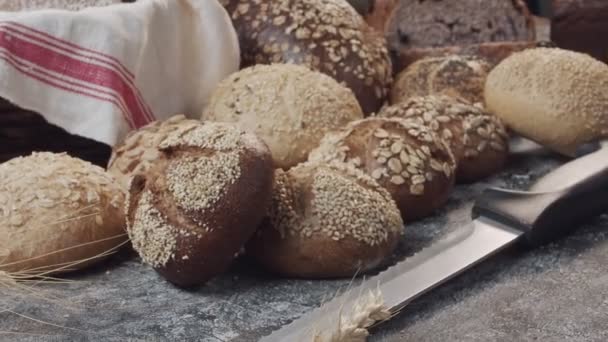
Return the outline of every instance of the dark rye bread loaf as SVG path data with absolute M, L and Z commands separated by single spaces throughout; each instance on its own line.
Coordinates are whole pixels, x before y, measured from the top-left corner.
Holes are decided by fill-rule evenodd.
M 462 45 L 486 42 L 534 40 L 534 31 L 532 18 L 526 4 L 521 0 L 401 0 L 394 11 L 389 23 L 387 35 L 392 47 L 439 47 L 453 45 Z
M 499 61 L 514 50 L 521 50 L 536 40 L 535 22 L 526 4 L 521 0 L 399 0 L 392 10 L 382 9 L 391 12 L 383 26 L 390 50 L 393 57 L 394 71 L 398 72 L 419 58 L 430 56 L 438 56 L 457 53 L 464 49 L 468 55 L 479 51 L 484 58 Z M 383 25 L 376 23 L 371 23 L 377 28 Z M 393 6 L 390 1 L 384 0 L 383 3 L 389 2 L 388 7 Z M 387 18 L 386 13 L 379 15 Z
M 608 41 L 606 38 L 608 35 L 608 1 L 604 0 L 553 0 L 552 4 L 553 8 L 553 16 L 551 26 L 551 39 L 561 48 L 586 53 L 605 62 L 608 62 Z

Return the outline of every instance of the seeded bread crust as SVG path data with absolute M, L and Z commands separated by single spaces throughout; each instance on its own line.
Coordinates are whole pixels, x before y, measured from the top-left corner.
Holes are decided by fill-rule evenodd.
M 202 123 L 194 127 L 175 131 L 159 145 L 161 156 L 148 173 L 135 176 L 131 183 L 127 211 L 127 226 L 134 248 L 146 263 L 173 284 L 185 287 L 200 285 L 227 269 L 245 243 L 251 236 L 260 222 L 270 202 L 274 169 L 269 150 L 260 139 L 226 124 L 214 123 Z
M 512 54 L 530 48 L 552 46 L 552 43 L 541 41 L 511 41 L 507 42 L 489 42 L 483 43 L 441 47 L 421 48 L 403 48 L 399 51 L 395 51 L 394 66 L 395 73 L 398 73 L 417 61 L 421 59 L 433 57 L 444 57 L 454 55 L 476 56 L 485 60 L 493 67 Z
M 387 192 L 363 172 L 341 163 L 304 163 L 287 171 L 277 170 L 271 208 L 268 216 L 257 233 L 247 245 L 247 253 L 268 269 L 283 276 L 307 278 L 322 278 L 351 277 L 358 273 L 364 273 L 379 266 L 392 254 L 403 232 L 403 225 L 397 207 Z
M 110 251 L 127 241 L 123 214 L 124 194 L 116 184 L 116 180 L 101 168 L 63 153 L 59 154 L 45 152 L 12 159 L 0 165 L 0 248 L 0 271 L 11 272 L 21 272 L 33 275 L 38 274 L 51 275 L 84 268 L 103 259 L 101 255 Z
M 573 156 L 580 145 L 608 136 L 608 66 L 586 54 L 555 48 L 536 48 L 517 53 L 506 59 L 491 71 L 487 79 L 485 91 L 487 109 L 503 120 L 512 130 L 553 150 L 568 156 Z
M 492 175 L 501 170 L 507 162 L 508 154 L 508 135 L 505 127 L 501 120 L 487 112 L 478 105 L 472 105 L 447 96 L 428 96 L 424 97 L 413 97 L 406 101 L 384 108 L 378 115 L 382 117 L 396 117 L 405 119 L 429 128 L 447 143 L 456 160 L 456 182 L 461 183 L 469 183 L 477 181 Z
M 220 84 L 213 94 L 202 118 L 206 120 L 234 123 L 246 131 L 254 132 L 266 142 L 271 150 L 276 167 L 287 169 L 305 161 L 310 150 L 317 146 L 320 140 L 327 131 L 341 127 L 351 121 L 363 118 L 363 113 L 353 93 L 330 77 L 319 72 L 312 71 L 303 66 L 283 64 L 251 66 L 231 75 Z
M 344 0 L 325 1 L 321 0 L 276 0 L 270 1 L 224 0 L 223 3 L 231 17 L 239 37 L 242 54 L 242 68 L 257 64 L 284 63 L 305 65 L 313 70 L 319 71 L 332 77 L 352 90 L 366 115 L 376 111 L 385 103 L 392 80 L 392 66 L 384 37 L 369 27 L 355 9 Z
M 114 147 L 112 153 L 108 166 L 108 171 L 117 178 L 126 191 L 132 177 L 137 174 L 146 174 L 160 156 L 160 152 L 157 148 L 163 140 L 167 138 L 169 134 L 177 130 L 196 126 L 201 122 L 187 119 L 184 115 L 176 115 L 166 120 L 153 122 L 137 130 L 132 131 L 125 137 L 124 141 Z
M 466 101 L 472 104 L 484 102 L 483 94 L 486 78 L 491 69 L 491 65 L 481 58 L 473 56 L 466 56 L 453 55 L 444 57 L 426 58 L 414 63 L 398 75 L 391 91 L 391 103 L 395 104 L 416 96 L 439 95 L 446 95 Z
M 383 118 L 373 117 L 353 122 L 343 129 L 326 135 L 319 147 L 311 152 L 310 160 L 322 162 L 343 162 L 368 174 L 389 192 L 395 200 L 405 222 L 410 222 L 427 216 L 446 202 L 454 184 L 454 176 L 455 160 L 445 143 L 424 126 L 394 118 Z

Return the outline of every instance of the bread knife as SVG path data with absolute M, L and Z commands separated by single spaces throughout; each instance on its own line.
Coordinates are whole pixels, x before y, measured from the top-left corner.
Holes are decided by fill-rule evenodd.
M 346 292 L 288 324 L 262 338 L 261 342 L 280 341 L 313 341 L 313 333 L 336 330 L 341 312 L 349 312 L 355 306 L 361 291 L 380 290 L 386 307 L 393 313 L 399 312 L 407 303 L 514 243 L 520 243 L 526 248 L 534 248 L 566 236 L 586 221 L 608 211 L 608 146 L 602 143 L 602 148 L 565 164 L 539 179 L 526 191 L 516 191 L 498 188 L 488 188 L 477 198 L 472 211 L 472 221 L 429 247 L 380 273 L 361 282 L 360 289 Z

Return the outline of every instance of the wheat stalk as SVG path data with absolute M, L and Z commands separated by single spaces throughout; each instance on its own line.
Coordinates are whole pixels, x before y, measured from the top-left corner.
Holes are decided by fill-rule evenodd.
M 336 328 L 332 331 L 315 333 L 312 340 L 315 342 L 365 342 L 369 335 L 368 329 L 375 324 L 389 319 L 393 316 L 384 304 L 383 296 L 378 288 L 376 291 L 369 290 L 365 296 L 359 295 L 359 296 L 351 311 L 345 314 L 342 310 L 338 315 Z

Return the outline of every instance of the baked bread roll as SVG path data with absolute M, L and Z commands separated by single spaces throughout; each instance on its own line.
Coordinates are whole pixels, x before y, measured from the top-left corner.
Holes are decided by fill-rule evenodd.
M 343 129 L 326 135 L 319 147 L 311 152 L 310 161 L 337 162 L 344 162 L 367 173 L 390 193 L 396 202 L 404 221 L 408 222 L 427 216 L 446 202 L 453 186 L 455 161 L 447 145 L 427 127 L 396 118 L 381 118 L 373 117 L 353 122 Z
M 145 174 L 136 175 L 131 182 L 127 207 L 127 229 L 134 248 L 143 260 L 169 281 L 176 285 L 185 287 L 199 285 L 227 269 L 236 255 L 253 233 L 263 217 L 271 198 L 273 174 L 273 165 L 269 150 L 260 139 L 226 124 L 216 123 L 202 123 L 194 127 L 183 127 L 170 134 L 159 146 L 160 157 L 153 167 Z
M 392 254 L 404 229 L 398 210 L 389 194 L 366 174 L 359 170 L 340 163 L 304 163 L 286 172 L 280 169 L 276 171 L 272 203 L 268 216 L 247 246 L 246 251 L 262 265 L 272 271 L 285 276 L 315 278 L 352 277 L 354 274 L 366 272 L 379 266 Z
M 115 179 L 99 167 L 67 155 L 44 152 L 16 158 L 0 164 L 0 243 L 0 271 L 9 272 L 18 272 L 21 276 L 51 275 L 84 268 L 100 260 L 110 252 L 126 242 L 127 238 L 124 228 L 124 194 L 116 183 Z
M 306 160 L 309 151 L 317 146 L 324 133 L 332 129 L 342 127 L 351 121 L 363 118 L 363 114 L 352 92 L 347 88 L 337 83 L 334 79 L 319 72 L 312 71 L 302 66 L 283 64 L 258 65 L 240 71 L 231 75 L 220 84 L 213 94 L 202 118 L 206 120 L 225 122 L 233 122 L 243 129 L 257 134 L 268 144 L 277 167 L 286 169 Z
M 506 59 L 493 69 L 486 80 L 485 97 L 487 108 L 498 116 L 515 132 L 548 148 L 568 156 L 574 156 L 577 146 L 608 136 L 608 93 L 606 89 L 608 82 L 608 66 L 585 54 L 554 48 L 536 48 L 517 53 Z
M 483 103 L 483 92 L 487 75 L 491 69 L 491 65 L 479 57 L 469 56 L 452 55 L 450 56 L 421 59 L 408 67 L 397 76 L 391 92 L 391 103 L 395 104 L 415 96 L 440 95 L 446 95 L 473 103 Z
M 447 96 L 427 96 L 425 97 L 413 97 L 408 100 L 389 107 L 385 107 L 378 115 L 384 117 L 393 117 L 406 118 L 429 128 L 447 142 L 455 158 L 457 167 L 456 174 L 456 181 L 460 183 L 474 182 L 494 174 L 503 168 L 508 158 L 508 136 L 504 124 L 497 118 L 480 108 Z
M 122 143 L 115 146 L 112 153 L 107 169 L 121 184 L 126 191 L 132 177 L 137 174 L 145 174 L 154 164 L 160 156 L 159 145 L 171 133 L 177 130 L 182 129 L 193 128 L 201 123 L 197 120 L 189 120 L 183 115 L 176 115 L 164 121 L 155 121 L 137 130 L 132 131 L 127 135 Z
M 504 59 L 512 54 L 526 49 L 540 47 L 554 47 L 552 42 L 544 41 L 506 41 L 502 42 L 489 42 L 461 45 L 455 45 L 440 47 L 404 48 L 394 54 L 398 55 L 393 59 L 395 72 L 398 73 L 420 59 L 434 57 L 445 57 L 453 55 L 476 56 L 483 59 L 490 64 L 492 68 Z
M 222 1 L 231 17 L 238 35 L 242 54 L 242 68 L 257 64 L 286 63 L 303 65 L 313 70 L 319 71 L 332 77 L 352 90 L 366 115 L 376 111 L 384 104 L 392 81 L 392 66 L 385 39 L 366 24 L 357 11 L 344 0 L 327 1 L 323 0 L 277 0 L 271 1 L 226 0 Z

